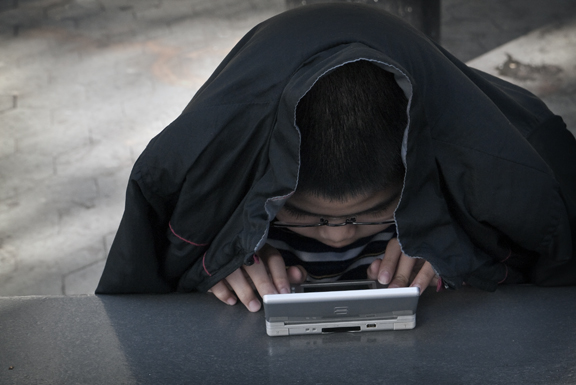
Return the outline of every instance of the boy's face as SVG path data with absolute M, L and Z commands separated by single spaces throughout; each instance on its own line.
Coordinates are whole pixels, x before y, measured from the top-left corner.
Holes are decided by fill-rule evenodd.
M 393 219 L 393 214 L 399 202 L 401 187 L 393 189 L 384 190 L 358 197 L 354 197 L 341 201 L 322 198 L 307 194 L 301 194 L 297 192 L 286 202 L 284 206 L 276 215 L 277 219 L 282 222 L 300 224 L 319 223 L 321 218 L 328 220 L 330 224 L 343 223 L 347 219 L 354 218 L 358 222 L 378 222 Z M 334 227 L 324 226 L 301 228 L 295 227 L 289 228 L 294 232 L 307 237 L 315 239 L 329 246 L 337 248 L 345 247 L 359 239 L 375 234 L 387 228 L 390 224 L 382 225 L 349 225 Z

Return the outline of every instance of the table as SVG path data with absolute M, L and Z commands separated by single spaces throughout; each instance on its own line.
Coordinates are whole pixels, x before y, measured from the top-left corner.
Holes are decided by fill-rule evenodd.
M 0 297 L 0 384 L 576 384 L 576 287 L 548 288 L 519 285 L 501 287 L 493 294 L 470 288 L 436 293 L 430 289 L 423 294 L 419 304 L 416 328 L 412 330 L 277 337 L 267 337 L 263 312 L 250 313 L 240 306 L 231 307 L 221 303 L 210 294 L 192 294 L 50 297 Z

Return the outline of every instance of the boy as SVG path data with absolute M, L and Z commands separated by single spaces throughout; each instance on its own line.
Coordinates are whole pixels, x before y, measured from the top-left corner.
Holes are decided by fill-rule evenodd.
M 559 117 L 554 116 L 540 100 L 524 90 L 465 66 L 405 23 L 375 8 L 354 4 L 325 4 L 298 8 L 275 17 L 254 28 L 236 46 L 176 120 L 151 142 L 134 166 L 128 187 L 125 213 L 96 293 L 118 293 L 211 290 L 220 300 L 232 304 L 239 300 L 254 312 L 261 307 L 252 285 L 260 295 L 287 290 L 287 281 L 301 281 L 307 276 L 334 279 L 364 271 L 367 277 L 400 286 L 411 285 L 424 288 L 437 282 L 450 289 L 466 284 L 493 291 L 499 283 L 530 282 L 545 285 L 576 284 L 576 142 Z
M 367 61 L 361 60 L 340 66 L 320 78 L 298 103 L 295 122 L 301 133 L 300 169 L 297 189 L 276 215 L 276 220 L 272 222 L 266 245 L 257 254 L 257 260 L 265 262 L 244 266 L 213 287 L 211 291 L 225 303 L 234 304 L 238 297 L 252 311 L 257 311 L 261 305 L 252 288 L 252 281 L 260 294 L 289 293 L 289 283 L 343 279 L 376 279 L 393 287 L 412 285 L 424 290 L 436 275 L 428 261 L 414 280 L 409 279 L 417 259 L 402 255 L 394 231 L 394 212 L 399 200 L 405 171 L 400 152 L 404 130 L 407 124 L 407 100 L 392 74 Z M 385 263 L 380 263 L 386 250 Z

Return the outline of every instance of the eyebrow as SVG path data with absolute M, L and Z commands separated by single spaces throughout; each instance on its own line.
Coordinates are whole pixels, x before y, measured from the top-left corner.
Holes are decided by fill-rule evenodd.
M 310 212 L 302 209 L 293 205 L 288 202 L 284 203 L 284 207 L 293 212 L 299 214 L 303 215 L 319 217 L 336 218 L 350 218 L 366 214 L 377 211 L 383 210 L 389 207 L 401 194 L 401 189 L 394 194 L 388 198 L 383 201 L 378 203 L 370 208 L 357 213 L 337 216 L 323 214 Z

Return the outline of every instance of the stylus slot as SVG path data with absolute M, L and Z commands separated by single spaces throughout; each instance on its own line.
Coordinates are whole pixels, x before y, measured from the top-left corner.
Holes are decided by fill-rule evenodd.
M 322 333 L 333 333 L 346 332 L 350 332 L 361 331 L 361 327 L 359 326 L 352 326 L 348 327 L 334 327 L 322 328 Z

